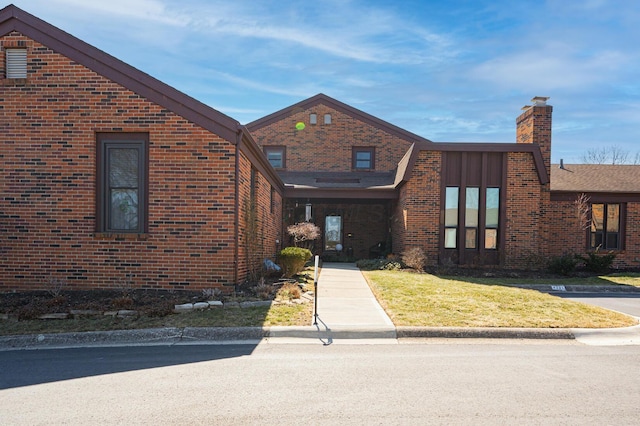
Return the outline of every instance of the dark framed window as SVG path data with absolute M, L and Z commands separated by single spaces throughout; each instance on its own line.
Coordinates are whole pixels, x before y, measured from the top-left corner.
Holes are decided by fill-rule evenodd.
M 375 167 L 375 147 L 353 147 L 352 152 L 352 168 L 356 170 L 373 170 Z
M 486 188 L 485 209 L 485 249 L 492 250 L 496 250 L 498 246 L 498 233 L 499 223 L 500 201 L 500 188 L 491 187 Z
M 147 190 L 148 144 L 148 133 L 97 133 L 97 192 L 96 196 L 97 206 L 97 232 L 132 233 L 145 233 L 147 223 Z
M 457 248 L 458 211 L 459 201 L 459 187 L 446 187 L 445 194 L 445 208 L 444 247 L 447 249 L 453 249 Z
M 592 203 L 591 208 L 590 233 L 589 245 L 591 249 L 605 249 L 614 250 L 623 248 L 622 228 L 623 226 L 623 205 L 619 203 Z
M 266 156 L 269 162 L 274 168 L 278 169 L 282 169 L 286 168 L 286 147 L 282 146 L 265 146 L 263 149 Z
M 270 213 L 274 213 L 275 207 L 275 190 L 272 185 L 270 188 Z
M 465 249 L 478 249 L 482 243 L 485 250 L 496 250 L 498 246 L 499 214 L 500 208 L 500 188 L 490 187 L 485 189 L 485 196 L 481 197 L 481 188 L 475 187 L 464 187 L 464 210 L 460 211 L 462 194 L 460 187 L 445 187 L 444 234 L 444 249 L 458 249 L 458 236 L 460 220 L 464 220 L 464 233 L 463 240 Z M 484 216 L 484 223 L 480 220 Z

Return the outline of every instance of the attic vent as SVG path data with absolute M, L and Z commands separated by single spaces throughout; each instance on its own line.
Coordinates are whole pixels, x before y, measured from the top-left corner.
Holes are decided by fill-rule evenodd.
M 23 48 L 11 48 L 6 50 L 6 78 L 11 79 L 27 79 L 27 50 Z

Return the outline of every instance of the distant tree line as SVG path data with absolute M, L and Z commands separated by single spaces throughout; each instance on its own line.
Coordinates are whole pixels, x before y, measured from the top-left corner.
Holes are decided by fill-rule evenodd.
M 582 162 L 585 164 L 623 164 L 640 165 L 640 151 L 633 154 L 628 150 L 626 150 L 616 145 L 608 146 L 590 149 L 582 155 Z

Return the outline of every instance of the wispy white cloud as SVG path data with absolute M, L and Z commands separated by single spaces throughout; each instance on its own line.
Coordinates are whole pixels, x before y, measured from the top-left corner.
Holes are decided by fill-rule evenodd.
M 613 74 L 626 68 L 628 64 L 628 57 L 622 52 L 613 50 L 597 52 L 583 55 L 578 52 L 569 52 L 564 49 L 558 49 L 550 46 L 546 48 L 520 52 L 489 59 L 470 70 L 469 75 L 474 78 L 491 83 L 503 90 L 509 90 L 527 87 L 552 91 L 560 89 L 579 89 L 583 90 L 595 84 L 602 84 L 611 82 Z
M 186 26 L 191 19 L 187 16 L 182 16 L 168 10 L 164 2 L 160 0 L 110 0 L 106 1 L 66 0 L 53 0 L 52 3 L 57 3 L 63 6 L 69 7 L 77 10 L 77 13 L 85 13 L 82 9 L 103 15 L 114 15 L 139 20 L 149 21 L 159 24 L 180 27 Z

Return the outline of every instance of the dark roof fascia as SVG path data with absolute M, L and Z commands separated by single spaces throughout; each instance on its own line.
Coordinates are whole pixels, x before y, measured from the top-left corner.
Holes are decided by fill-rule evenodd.
M 612 192 L 596 192 L 574 191 L 552 191 L 550 193 L 550 197 L 551 201 L 569 201 L 574 202 L 580 194 L 585 194 L 591 203 L 596 202 L 605 202 L 609 203 L 622 202 L 640 202 L 640 193 L 634 193 L 622 192 L 618 193 Z
M 239 148 L 243 154 L 245 154 L 254 167 L 258 170 L 282 196 L 284 193 L 284 183 L 275 170 L 268 161 L 263 152 L 256 143 L 248 130 L 243 125 L 240 131 Z
M 321 198 L 328 199 L 371 199 L 390 200 L 398 198 L 398 193 L 394 188 L 386 189 L 361 189 L 327 188 L 323 189 L 309 188 L 294 188 L 289 186 L 285 186 L 285 191 L 284 196 L 287 198 L 300 198 L 317 199 Z
M 408 131 L 351 106 L 330 97 L 321 93 L 312 97 L 285 108 L 259 119 L 245 125 L 251 132 L 264 127 L 292 115 L 295 111 L 307 109 L 318 104 L 324 104 L 332 108 L 362 121 L 397 137 L 411 142 L 420 141 L 426 143 L 431 143 L 430 140 Z
M 420 151 L 460 152 L 492 152 L 496 153 L 523 152 L 532 154 L 540 183 L 543 185 L 549 183 L 549 179 L 540 148 L 537 144 L 499 143 L 482 143 L 432 142 L 428 144 L 417 142 L 415 147 L 410 148 L 412 151 L 408 160 L 408 164 L 400 181 L 396 184 L 399 185 L 409 180 L 414 166 Z
M 238 121 L 208 106 L 164 83 L 85 42 L 26 12 L 13 5 L 9 5 L 0 11 L 0 37 L 12 31 L 17 31 L 86 67 L 159 105 L 235 144 L 237 131 L 240 125 Z

